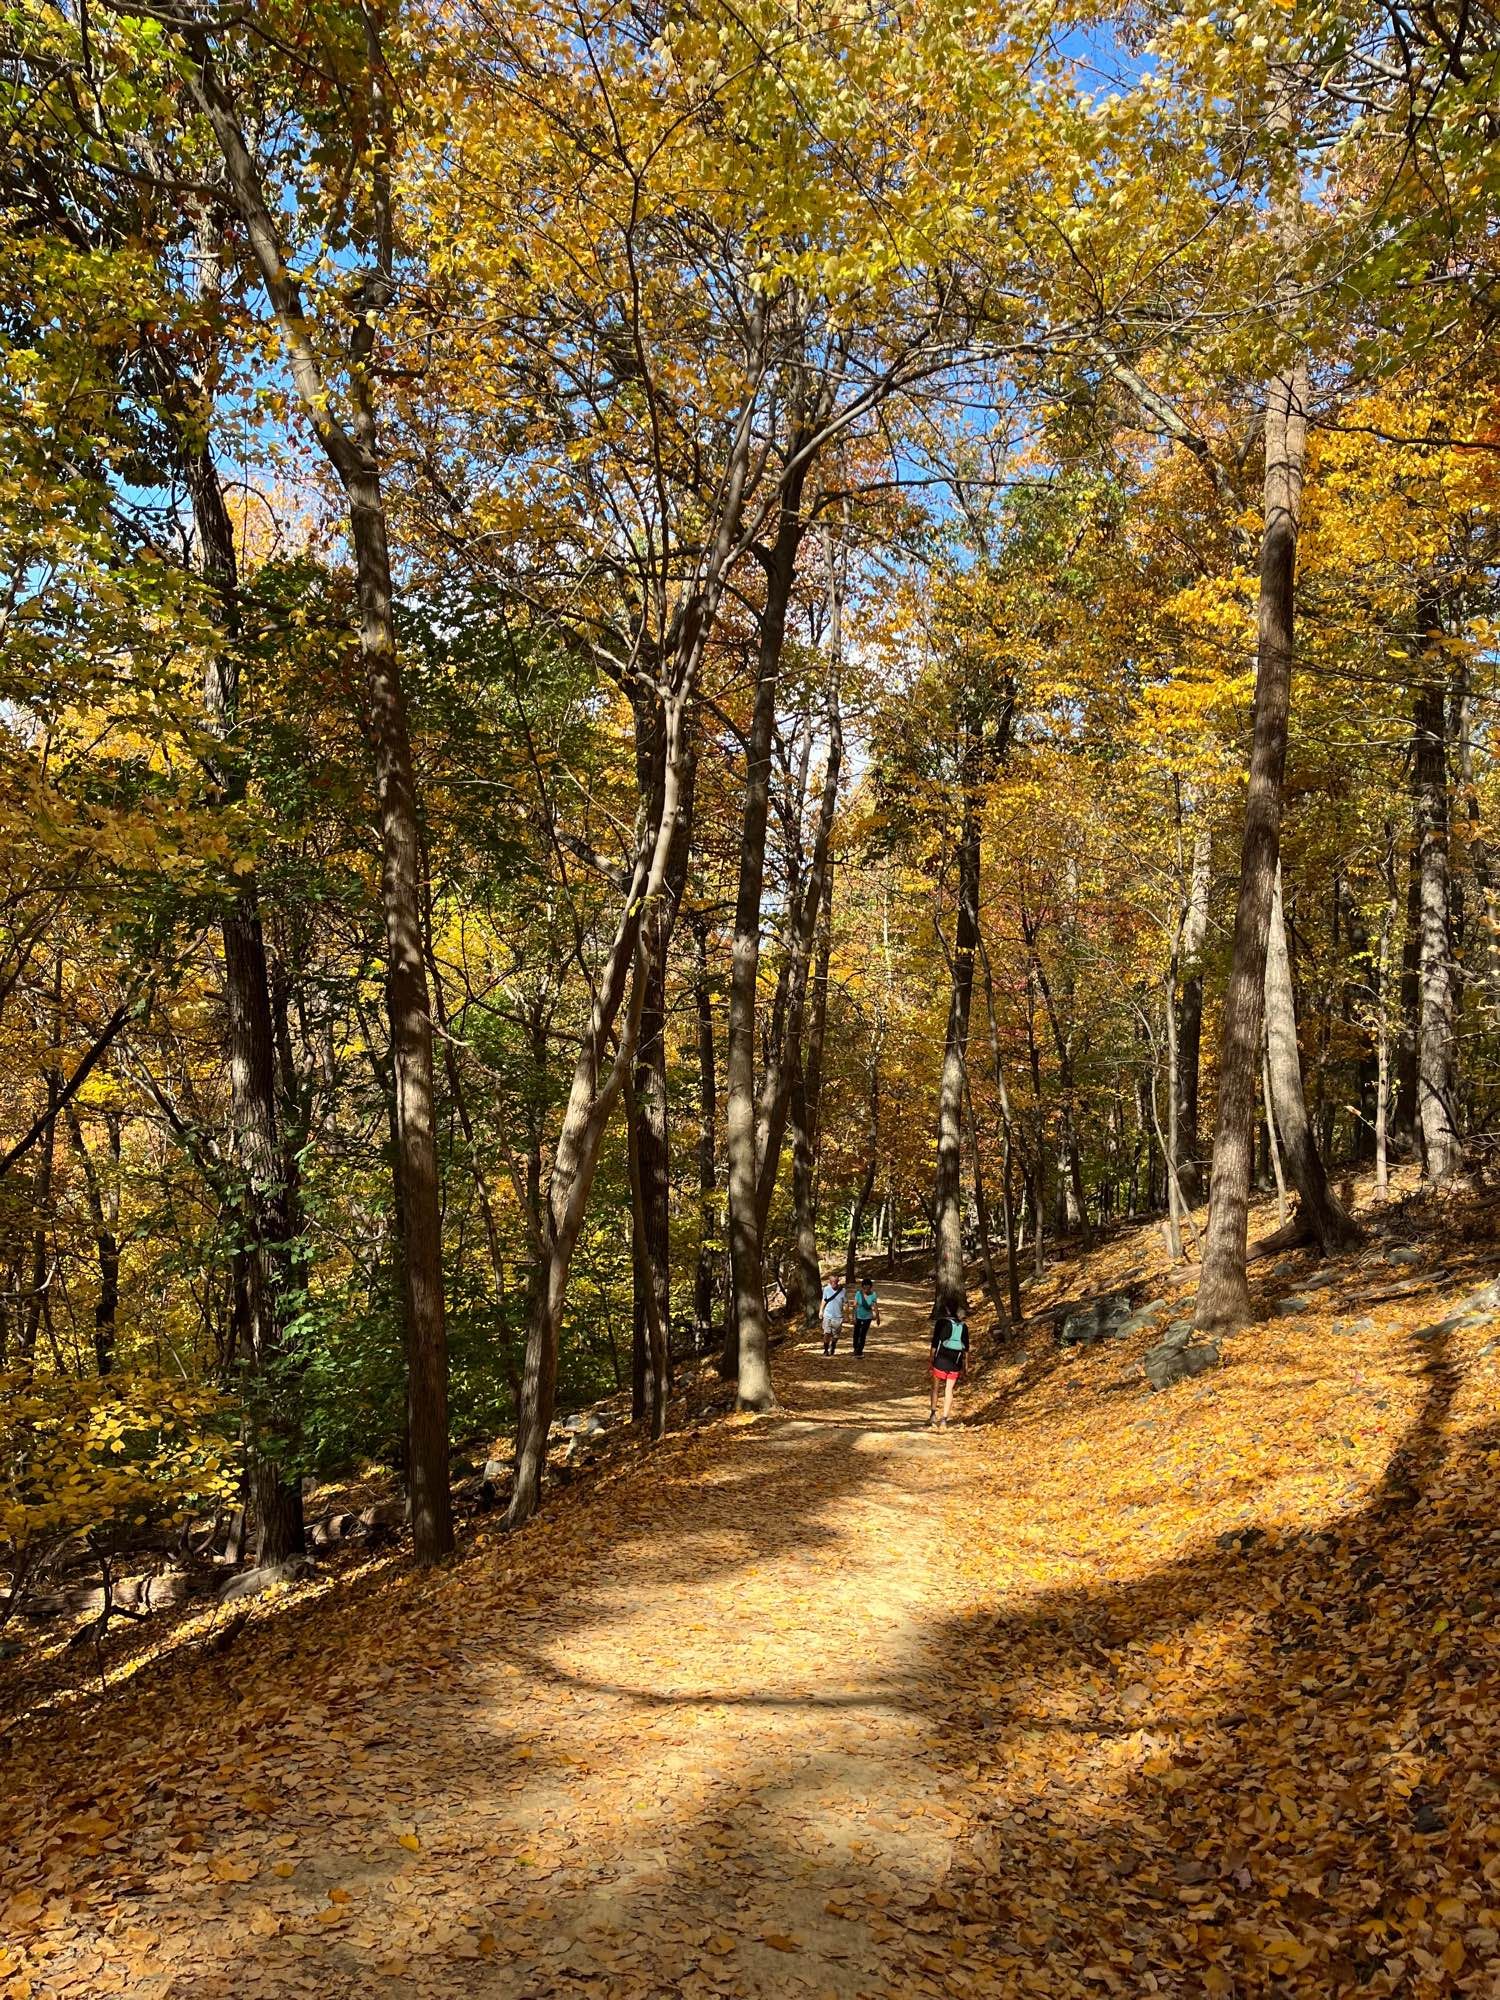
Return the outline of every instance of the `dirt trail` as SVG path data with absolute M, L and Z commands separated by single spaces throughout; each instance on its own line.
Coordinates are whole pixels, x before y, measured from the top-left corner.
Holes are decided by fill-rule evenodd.
M 363 1602 L 311 1606 L 250 1652 L 119 1691 L 90 1721 L 115 1750 L 92 1774 L 59 1772 L 47 1807 L 11 1847 L 12 1922 L 32 1935 L 24 1970 L 45 1994 L 248 1995 L 877 1994 L 912 1992 L 908 1948 L 949 1927 L 943 1883 L 960 1821 L 932 1756 L 944 1630 L 961 1610 L 950 1550 L 965 1531 L 964 1433 L 926 1431 L 927 1293 L 892 1282 L 866 1356 L 823 1358 L 815 1338 L 778 1358 L 782 1416 L 717 1426 L 594 1496 L 565 1499 L 529 1531 L 444 1578 L 370 1590 Z

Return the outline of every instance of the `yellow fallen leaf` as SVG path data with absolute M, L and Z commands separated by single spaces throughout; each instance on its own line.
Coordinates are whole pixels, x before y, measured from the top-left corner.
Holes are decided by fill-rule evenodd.
M 413 1853 L 421 1851 L 421 1842 L 415 1833 L 408 1832 L 397 1835 L 397 1841 L 400 1846 Z
M 795 1952 L 800 1949 L 798 1941 L 793 1937 L 779 1933 L 763 1933 L 761 1942 L 774 1949 L 784 1952 Z

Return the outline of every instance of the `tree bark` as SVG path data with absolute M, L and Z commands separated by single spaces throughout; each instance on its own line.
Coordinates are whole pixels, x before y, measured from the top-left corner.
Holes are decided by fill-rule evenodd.
M 1311 1232 L 1325 1256 L 1360 1241 L 1362 1232 L 1331 1189 L 1308 1117 L 1303 1091 L 1292 978 L 1285 926 L 1279 862 L 1274 876 L 1265 973 L 1265 1016 L 1267 1068 L 1271 1089 L 1269 1106 L 1281 1143 L 1286 1172 L 1299 1197 L 1298 1220 Z
M 657 1439 L 664 1435 L 671 1354 L 670 1182 L 669 1110 L 666 1041 L 666 980 L 669 949 L 685 886 L 696 777 L 696 758 L 691 736 L 683 752 L 682 796 L 676 831 L 669 854 L 663 895 L 641 924 L 643 996 L 630 1101 L 639 1251 L 635 1264 L 632 1389 L 633 1418 Z M 655 755 L 652 737 L 658 722 L 637 706 L 638 776 L 643 787 L 650 786 Z
M 221 925 L 231 1119 L 242 1237 L 235 1282 L 235 1356 L 246 1377 L 248 1494 L 256 1526 L 256 1562 L 279 1563 L 301 1552 L 305 1541 L 300 1482 L 295 1460 L 298 1429 L 297 1384 L 283 1361 L 284 1334 L 289 1312 L 294 1202 L 277 1085 L 274 1020 L 257 876 L 252 868 L 241 876 Z M 225 752 L 214 771 L 216 793 L 226 806 L 242 803 L 246 786 L 234 742 L 240 719 L 239 659 L 240 620 L 238 554 L 217 467 L 207 446 L 192 444 L 191 414 L 176 383 L 163 379 L 175 453 L 190 495 L 204 575 L 218 599 L 222 636 L 205 674 L 204 699 L 208 721 Z
M 746 789 L 731 965 L 726 1073 L 726 1127 L 732 1306 L 722 1367 L 736 1378 L 738 1408 L 762 1412 L 774 1402 L 769 1367 L 769 1325 L 764 1288 L 755 1075 L 755 1017 L 775 709 L 787 614 L 804 527 L 800 511 L 805 460 L 784 478 L 775 542 L 765 557 L 766 594 L 757 647 L 757 684 L 746 756 Z
M 956 851 L 958 891 L 949 1006 L 939 1093 L 937 1129 L 937 1159 L 933 1191 L 933 1216 L 935 1239 L 935 1309 L 938 1314 L 964 1314 L 965 1292 L 961 1202 L 961 1169 L 964 1092 L 980 896 L 981 844 L 977 801 L 972 781 L 973 743 L 967 740 L 960 760 L 963 806 Z
M 869 1070 L 865 1164 L 852 1209 L 845 1253 L 844 1272 L 846 1293 L 853 1288 L 857 1270 L 859 1235 L 874 1190 L 878 1169 L 880 1101 L 879 1044 L 873 1050 Z M 889 1226 L 886 1240 L 889 1246 Z
M 718 1218 L 716 1179 L 716 1126 L 717 1092 L 713 1008 L 708 966 L 706 917 L 695 912 L 691 924 L 695 947 L 695 1000 L 698 1036 L 699 1135 L 698 1146 L 699 1204 L 699 1245 L 694 1292 L 695 1331 L 698 1347 L 705 1347 L 712 1334 L 716 1285 Z
M 1178 1184 L 1185 1203 L 1190 1206 L 1201 1200 L 1203 1189 L 1198 1157 L 1199 1143 L 1198 1116 L 1204 981 L 1204 951 L 1207 935 L 1211 869 L 1211 835 L 1207 824 L 1200 824 L 1195 832 L 1189 885 L 1179 933 L 1180 992 L 1176 1022 L 1176 1125 L 1174 1157 Z
M 806 1324 L 817 1322 L 821 1298 L 817 1235 L 818 1223 L 818 1169 L 821 1138 L 821 1105 L 829 971 L 832 935 L 832 862 L 825 852 L 820 885 L 820 912 L 817 925 L 817 956 L 807 1021 L 806 1050 L 796 1050 L 790 1107 L 793 1133 L 793 1181 L 797 1264 Z
M 1195 1317 L 1200 1330 L 1230 1332 L 1249 1322 L 1251 1310 L 1246 1267 L 1249 1206 L 1254 1159 L 1256 1074 L 1259 1064 L 1267 940 L 1279 849 L 1294 643 L 1295 571 L 1306 444 L 1308 376 L 1304 357 L 1269 383 L 1266 401 L 1264 499 L 1257 629 L 1258 653 L 1249 780 L 1229 976 L 1224 1005 L 1218 1084 L 1218 1113 L 1211 1175 L 1210 1202 Z
M 205 29 L 184 33 L 194 61 L 188 84 L 218 143 L 228 184 L 278 328 L 293 385 L 319 444 L 343 487 L 355 564 L 359 643 L 382 848 L 381 890 L 386 932 L 386 991 L 394 1075 L 406 1338 L 409 1496 L 415 1554 L 423 1564 L 442 1559 L 453 1547 L 448 1455 L 447 1363 L 431 1018 L 422 929 L 422 888 L 417 793 L 393 613 L 391 570 L 370 382 L 377 310 L 391 294 L 393 245 L 389 183 L 389 109 L 375 21 L 367 9 L 363 18 L 369 54 L 369 107 L 376 136 L 370 186 L 376 266 L 368 281 L 369 305 L 353 322 L 348 354 L 352 429 L 339 421 L 301 293 Z
M 1451 923 L 1448 783 L 1445 724 L 1445 682 L 1440 615 L 1433 605 L 1418 606 L 1417 665 L 1419 677 L 1414 694 L 1414 774 L 1419 864 L 1419 958 L 1420 992 L 1417 1077 L 1417 1114 L 1426 1183 L 1443 1187 L 1463 1169 L 1463 1148 L 1456 1111 L 1456 972 Z
M 100 1270 L 99 1296 L 96 1302 L 94 1341 L 96 1369 L 101 1378 L 112 1372 L 115 1352 L 119 1295 L 120 1255 L 118 1231 L 121 1122 L 118 1112 L 104 1114 L 109 1143 L 110 1170 L 108 1184 L 102 1184 L 74 1104 L 66 1106 L 66 1123 L 82 1171 Z

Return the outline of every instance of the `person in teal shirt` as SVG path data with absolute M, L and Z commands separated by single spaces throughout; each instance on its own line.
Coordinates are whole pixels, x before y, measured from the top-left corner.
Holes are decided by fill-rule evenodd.
M 877 1290 L 867 1274 L 861 1273 L 853 1296 L 853 1352 L 855 1356 L 863 1356 L 871 1325 L 879 1323 L 879 1304 Z

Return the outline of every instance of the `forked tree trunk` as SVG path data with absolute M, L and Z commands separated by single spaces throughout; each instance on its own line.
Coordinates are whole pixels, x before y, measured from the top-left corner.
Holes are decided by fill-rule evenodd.
M 1207 1223 L 1195 1318 L 1203 1331 L 1230 1332 L 1249 1322 L 1251 1307 L 1246 1269 L 1249 1204 L 1254 1164 L 1256 1076 L 1259 1067 L 1267 937 L 1279 849 L 1294 643 L 1295 568 L 1306 444 L 1308 373 L 1302 357 L 1269 383 L 1266 402 L 1264 501 L 1257 630 L 1258 653 L 1249 780 L 1229 976 L 1224 1003 L 1218 1083 L 1218 1108 Z
M 1327 1255 L 1360 1241 L 1362 1232 L 1332 1190 L 1308 1117 L 1303 1089 L 1279 863 L 1274 876 L 1265 976 L 1266 1052 L 1270 1094 L 1267 1114 L 1273 1117 L 1288 1178 L 1299 1196 L 1298 1220 Z
M 1449 813 L 1445 726 L 1445 681 L 1440 616 L 1433 606 L 1418 605 L 1417 666 L 1419 676 L 1413 703 L 1415 765 L 1412 783 L 1416 801 L 1419 866 L 1419 952 L 1420 994 L 1417 1077 L 1417 1114 L 1426 1183 L 1442 1187 L 1463 1169 L 1463 1146 L 1456 1113 L 1455 1023 L 1457 975 L 1453 947 L 1450 899 Z
M 800 508 L 805 468 L 789 473 L 782 496 L 776 539 L 766 559 L 766 594 L 757 647 L 757 684 L 746 756 L 746 789 L 731 965 L 726 1080 L 726 1122 L 732 1303 L 721 1367 L 737 1381 L 737 1407 L 761 1412 L 774 1401 L 769 1368 L 769 1323 L 764 1290 L 755 1075 L 755 1018 L 775 708 L 788 608 L 804 529 Z

